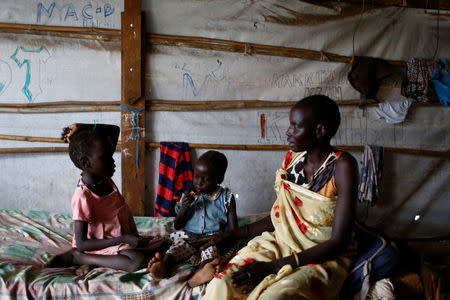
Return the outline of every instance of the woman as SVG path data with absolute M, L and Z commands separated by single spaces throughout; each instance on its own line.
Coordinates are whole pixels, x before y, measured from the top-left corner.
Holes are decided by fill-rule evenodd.
M 347 275 L 350 260 L 345 253 L 349 253 L 349 246 L 351 241 L 358 182 L 357 161 L 348 153 L 336 150 L 330 144 L 331 138 L 335 135 L 340 123 L 340 114 L 336 103 L 326 96 L 316 95 L 299 100 L 290 111 L 290 126 L 286 133 L 288 143 L 291 149 L 287 154 L 282 168 L 276 172 L 275 189 L 278 197 L 272 208 L 270 216 L 252 224 L 213 237 L 203 247 L 214 244 L 219 244 L 231 239 L 254 237 L 229 263 L 226 270 L 218 274 L 208 285 L 203 299 L 337 299 L 341 287 Z

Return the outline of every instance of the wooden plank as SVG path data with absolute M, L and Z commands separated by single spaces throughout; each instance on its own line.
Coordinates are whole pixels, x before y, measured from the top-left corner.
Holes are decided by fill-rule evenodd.
M 30 142 L 39 142 L 58 143 L 64 143 L 62 139 L 61 141 L 61 138 L 56 138 L 38 137 L 26 136 L 8 135 L 0 134 L 0 139 L 3 140 L 25 141 Z
M 25 148 L 0 148 L 0 154 L 15 154 L 34 153 L 53 153 L 64 152 L 68 152 L 68 147 L 27 147 Z
M 68 38 L 73 38 L 94 40 L 105 41 L 116 41 L 120 40 L 120 31 L 118 30 L 97 28 L 77 27 L 55 26 L 38 25 L 30 24 L 20 24 L 4 23 L 0 23 L 0 32 L 19 34 L 25 34 L 44 35 L 61 37 Z
M 0 154 L 17 154 L 38 153 L 51 153 L 68 152 L 68 146 L 66 147 L 30 147 L 10 148 L 0 148 Z M 116 151 L 120 151 L 121 147 L 117 145 L 116 150 Z
M 77 106 L 55 107 L 38 107 L 22 108 L 0 107 L 0 112 L 7 113 L 19 113 L 24 114 L 28 113 L 32 114 L 39 113 L 54 113 L 77 112 L 89 112 L 112 111 L 119 111 L 120 109 L 118 105 L 110 105 L 106 106 Z
M 319 61 L 350 63 L 352 58 L 351 56 L 344 56 L 326 52 L 297 48 L 277 46 L 240 42 L 218 39 L 207 38 L 191 36 L 182 36 L 153 34 L 146 34 L 146 41 L 148 44 L 194 48 L 209 50 L 261 55 L 287 57 L 305 59 Z M 406 66 L 406 62 L 390 60 L 386 60 L 390 65 L 403 67 Z
M 253 151 L 286 151 L 290 149 L 288 145 L 250 145 L 228 144 L 203 144 L 189 143 L 189 147 L 192 149 L 213 149 L 230 150 Z M 400 148 L 386 147 L 383 149 L 387 152 L 406 154 L 426 156 L 430 156 L 450 158 L 450 150 L 444 151 L 424 150 L 418 149 Z M 338 149 L 348 151 L 364 151 L 364 146 L 347 145 L 333 145 Z M 156 142 L 150 142 L 146 144 L 146 145 L 149 150 L 160 147 L 160 143 Z
M 145 202 L 145 141 L 144 137 L 145 127 L 145 100 L 142 96 L 142 24 L 141 0 L 124 0 L 124 11 L 122 14 L 121 35 L 122 39 L 122 88 L 121 103 L 122 107 L 121 120 L 122 160 L 122 193 L 133 214 L 141 216 L 146 215 Z
M 370 1 L 366 1 L 366 6 L 395 6 L 412 8 L 427 9 L 433 9 L 450 10 L 450 1 L 446 0 L 425 0 L 427 1 L 421 0 L 372 0 Z M 364 0 L 345 0 L 341 2 L 356 3 L 362 4 Z

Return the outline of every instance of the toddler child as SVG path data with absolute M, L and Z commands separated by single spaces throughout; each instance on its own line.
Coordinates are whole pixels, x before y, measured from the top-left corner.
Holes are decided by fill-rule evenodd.
M 208 268 L 213 269 L 212 267 L 217 265 L 219 254 L 215 245 L 201 251 L 199 259 L 198 253 L 191 243 L 197 239 L 205 236 L 212 235 L 237 228 L 237 223 L 236 206 L 234 198 L 229 189 L 221 187 L 219 184 L 223 182 L 228 163 L 224 154 L 216 151 L 209 151 L 200 156 L 194 168 L 194 190 L 189 191 L 185 191 L 180 201 L 175 208 L 177 215 L 174 222 L 175 229 L 180 230 L 170 234 L 170 238 L 173 243 L 162 258 L 161 253 L 156 253 L 155 257 L 150 260 L 148 267 L 151 274 L 156 278 L 164 278 L 170 269 L 177 263 L 191 257 L 191 262 L 203 266 L 214 261 L 213 265 L 208 265 Z
M 139 236 L 133 217 L 124 199 L 111 178 L 115 171 L 115 165 L 113 157 L 120 130 L 118 126 L 102 124 L 73 124 L 63 130 L 63 139 L 69 143 L 69 155 L 75 166 L 82 170 L 81 175 L 71 202 L 74 224 L 74 235 L 72 243 L 73 249 L 52 259 L 46 266 L 51 267 L 58 267 L 76 265 L 89 265 L 107 267 L 132 272 L 143 268 L 152 256 L 151 249 L 158 245 L 162 241 L 158 239 L 149 239 Z

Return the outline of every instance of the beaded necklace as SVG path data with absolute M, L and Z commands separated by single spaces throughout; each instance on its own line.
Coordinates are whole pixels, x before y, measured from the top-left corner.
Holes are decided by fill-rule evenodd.
M 82 186 L 89 188 L 97 187 L 98 186 L 104 183 L 104 181 L 102 178 L 99 182 L 92 184 L 87 184 L 81 181 L 81 178 L 78 180 L 77 187 L 84 187 Z

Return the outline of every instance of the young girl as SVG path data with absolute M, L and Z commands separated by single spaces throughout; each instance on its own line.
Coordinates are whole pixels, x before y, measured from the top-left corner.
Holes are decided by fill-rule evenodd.
M 223 182 L 224 177 L 227 166 L 227 159 L 222 153 L 215 151 L 209 151 L 200 156 L 194 168 L 194 190 L 185 192 L 176 207 L 176 211 L 177 215 L 174 222 L 175 228 L 180 231 L 173 232 L 170 236 L 173 243 L 163 257 L 158 252 L 148 265 L 149 270 L 154 277 L 161 278 L 165 277 L 170 269 L 175 264 L 191 256 L 191 262 L 203 265 L 220 256 L 215 245 L 201 251 L 199 259 L 195 259 L 196 249 L 189 243 L 200 237 L 219 233 L 237 228 L 237 220 L 235 200 L 229 189 L 221 187 L 219 184 Z M 218 260 L 214 260 L 213 265 L 209 264 L 207 269 L 217 265 Z M 191 281 L 189 284 L 193 286 L 201 283 Z M 194 275 L 194 279 L 199 277 Z
M 151 256 L 150 249 L 156 246 L 160 240 L 152 240 L 139 236 L 131 213 L 121 194 L 111 178 L 115 171 L 115 165 L 113 157 L 120 130 L 118 126 L 99 124 L 73 124 L 63 130 L 63 139 L 69 143 L 69 154 L 72 161 L 82 172 L 72 199 L 71 205 L 73 213 L 74 227 L 73 250 L 55 257 L 47 266 L 54 267 L 76 265 L 91 265 L 112 268 L 132 272 L 143 268 Z M 141 251 L 134 248 L 147 247 L 146 251 Z

